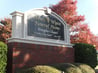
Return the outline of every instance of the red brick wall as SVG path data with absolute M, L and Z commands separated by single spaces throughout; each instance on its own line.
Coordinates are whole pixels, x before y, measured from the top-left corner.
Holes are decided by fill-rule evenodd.
M 54 46 L 42 45 L 34 44 L 20 43 L 12 42 L 14 43 L 9 43 L 8 46 L 9 49 L 8 54 L 8 67 L 7 65 L 8 70 L 7 73 L 11 73 L 12 69 L 13 71 L 13 73 L 15 73 L 15 70 L 19 69 L 17 68 L 27 67 L 31 67 L 38 64 L 50 64 L 61 63 L 72 62 L 70 63 L 74 62 L 74 50 L 73 48 L 63 47 Z

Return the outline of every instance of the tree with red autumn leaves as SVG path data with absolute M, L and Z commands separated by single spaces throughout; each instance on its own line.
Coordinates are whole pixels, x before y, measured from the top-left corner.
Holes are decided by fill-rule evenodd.
M 11 30 L 12 20 L 9 18 L 5 18 L 1 20 L 0 23 L 1 24 L 0 27 L 0 41 L 4 41 L 3 42 L 7 43 L 7 40 L 10 36 L 11 38 Z
M 77 7 L 76 8 L 77 2 L 78 1 L 68 0 L 61 0 L 58 4 L 51 6 L 50 9 L 53 9 L 51 10 L 55 12 L 62 17 L 67 23 L 67 24 L 72 25 L 74 25 L 81 21 L 84 21 L 84 16 L 80 16 L 82 15 L 78 16 L 76 11 Z
M 71 43 L 86 43 L 91 44 L 95 46 L 97 45 L 97 41 L 95 40 L 97 40 L 97 36 L 96 36 L 93 34 L 92 33 L 89 28 L 87 24 L 78 24 L 76 25 L 71 27 L 71 33 L 72 31 L 71 36 Z
M 60 15 L 66 22 L 67 24 L 71 25 L 70 33 L 71 35 L 71 43 L 86 43 L 94 45 L 98 50 L 98 45 L 97 47 L 98 43 L 98 37 L 93 34 L 92 33 L 89 28 L 87 24 L 84 23 L 85 19 L 84 16 L 78 15 L 77 10 L 76 12 L 77 8 L 77 5 L 76 7 L 77 3 L 77 0 L 62 0 L 58 3 L 59 4 L 53 5 L 50 7 L 52 10 L 53 11 Z

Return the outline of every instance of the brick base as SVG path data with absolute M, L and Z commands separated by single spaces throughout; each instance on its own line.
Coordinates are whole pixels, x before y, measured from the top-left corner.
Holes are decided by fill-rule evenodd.
M 44 45 L 33 44 L 21 43 L 11 42 L 13 43 L 8 43 L 8 62 L 7 69 L 7 73 L 15 73 L 15 69 L 16 70 L 19 68 L 27 67 L 31 67 L 35 65 L 42 64 L 49 64 L 64 63 L 69 63 L 67 62 L 71 63 L 74 62 L 74 50 L 73 48 L 63 47 L 54 46 Z

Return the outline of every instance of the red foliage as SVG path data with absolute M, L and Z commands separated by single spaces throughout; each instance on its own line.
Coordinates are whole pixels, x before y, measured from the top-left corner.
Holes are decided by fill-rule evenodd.
M 91 39 L 93 35 L 90 30 L 87 24 L 78 24 L 74 26 L 72 26 L 71 31 L 71 43 L 81 43 L 79 42 L 83 43 L 86 43 L 91 44 L 91 42 L 92 44 Z
M 0 41 L 2 41 L 6 43 L 7 43 L 7 40 L 10 36 L 11 38 L 11 28 L 12 22 L 10 18 L 5 18 L 1 20 L 0 23 L 3 25 L 0 25 Z
M 77 0 L 73 1 L 75 0 L 61 0 L 59 3 L 50 7 L 52 10 L 53 11 L 60 15 L 67 23 L 67 24 L 72 25 L 71 29 L 70 33 L 71 31 L 71 43 L 86 43 L 94 45 L 97 49 L 98 48 L 97 44 L 98 46 L 98 37 L 93 34 L 92 33 L 89 28 L 87 24 L 83 24 L 84 22 L 82 21 L 85 21 L 84 16 L 78 15 L 77 14 L 77 10 L 76 12 L 77 6 L 76 7 L 77 3 Z
M 52 10 L 53 11 L 60 15 L 67 23 L 67 24 L 71 25 L 75 25 L 76 23 L 80 21 L 84 21 L 84 16 L 80 16 L 82 15 L 78 16 L 76 11 L 77 7 L 76 8 L 77 0 L 76 1 L 70 0 L 61 0 L 59 3 L 50 7 Z

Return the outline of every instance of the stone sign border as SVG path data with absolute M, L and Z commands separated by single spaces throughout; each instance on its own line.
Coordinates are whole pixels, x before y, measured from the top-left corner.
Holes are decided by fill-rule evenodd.
M 66 24 L 66 22 L 58 15 L 54 12 L 52 10 L 51 15 L 53 16 L 59 20 L 64 26 L 65 27 L 64 30 L 64 39 L 66 40 L 63 41 L 59 40 L 49 39 L 37 37 L 28 36 L 27 33 L 27 15 L 32 12 L 35 11 L 39 11 L 39 10 L 44 12 L 48 10 L 45 9 L 43 8 L 41 9 L 36 9 L 30 10 L 26 12 L 23 13 L 15 11 L 16 12 L 11 13 L 12 17 L 12 25 L 13 23 L 12 28 L 12 38 L 8 39 L 10 43 L 11 42 L 23 42 L 27 43 L 42 44 L 46 45 L 59 46 L 68 46 L 72 47 L 72 44 L 70 44 L 70 39 L 69 30 L 70 26 Z

